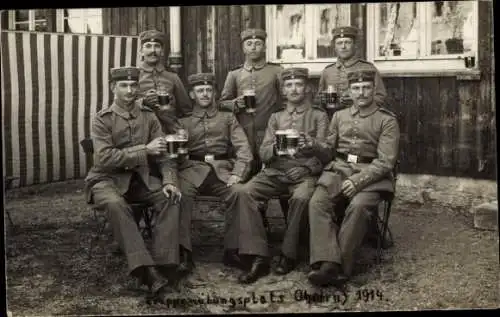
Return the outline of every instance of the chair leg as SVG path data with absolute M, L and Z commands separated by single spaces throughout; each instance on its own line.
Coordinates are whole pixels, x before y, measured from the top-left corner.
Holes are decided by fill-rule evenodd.
M 149 207 L 147 207 L 143 209 L 143 218 L 145 223 L 145 227 L 143 232 L 143 236 L 145 235 L 148 237 L 146 238 L 152 239 L 153 235 L 153 230 L 152 219 L 153 217 L 152 212 L 153 212 L 151 208 Z
M 15 228 L 15 227 L 13 222 L 9 211 L 6 211 L 9 223 L 12 230 L 13 232 Z
M 262 217 L 263 223 L 267 233 L 268 231 L 269 233 L 269 222 L 267 216 L 267 209 L 268 205 L 267 203 L 265 204 L 261 204 L 259 207 L 259 211 Z

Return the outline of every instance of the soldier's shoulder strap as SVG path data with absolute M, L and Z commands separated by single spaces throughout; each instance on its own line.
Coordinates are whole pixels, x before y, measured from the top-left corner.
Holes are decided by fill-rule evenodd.
M 230 69 L 230 71 L 234 71 L 240 69 L 245 65 L 241 64 L 237 66 Z
M 271 62 L 267 62 L 268 65 L 277 66 L 278 67 L 282 67 L 282 65 L 278 63 Z
M 325 69 L 332 67 L 336 65 L 335 61 L 334 63 L 332 63 L 326 66 Z
M 397 119 L 397 115 L 393 112 L 384 107 L 379 107 L 379 111 L 381 111 L 383 113 L 393 117 Z
M 106 114 L 110 114 L 112 112 L 111 107 L 112 106 L 105 106 L 104 108 L 99 111 L 96 115 L 100 117 L 104 117 Z

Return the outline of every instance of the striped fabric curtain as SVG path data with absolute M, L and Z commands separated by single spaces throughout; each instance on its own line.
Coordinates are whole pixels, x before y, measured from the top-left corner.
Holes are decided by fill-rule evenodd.
M 13 187 L 83 178 L 90 167 L 79 144 L 80 140 L 90 136 L 91 122 L 95 113 L 110 104 L 113 97 L 109 88 L 108 76 L 110 68 L 138 64 L 138 37 L 91 35 L 79 35 L 52 33 L 3 31 L 0 36 L 1 56 L 2 126 L 4 167 L 4 175 L 19 177 Z

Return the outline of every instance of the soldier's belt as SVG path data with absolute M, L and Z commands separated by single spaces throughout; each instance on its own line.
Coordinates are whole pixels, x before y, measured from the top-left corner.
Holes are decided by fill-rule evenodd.
M 336 152 L 336 157 L 338 157 L 342 159 L 347 162 L 352 163 L 363 163 L 368 164 L 372 162 L 375 158 L 373 157 L 360 156 L 351 154 L 347 154 L 338 152 Z
M 209 155 L 195 155 L 189 154 L 189 159 L 192 160 L 197 161 L 201 161 L 206 162 L 207 160 L 207 156 L 209 156 Z M 221 154 L 223 155 L 210 155 L 210 159 L 211 160 L 228 160 L 231 158 L 230 156 L 226 154 Z

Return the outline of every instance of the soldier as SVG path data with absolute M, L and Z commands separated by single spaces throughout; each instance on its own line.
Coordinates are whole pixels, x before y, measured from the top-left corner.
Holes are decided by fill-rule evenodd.
M 323 166 L 317 157 L 316 144 L 325 141 L 328 123 L 327 115 L 323 110 L 314 108 L 306 97 L 308 80 L 308 69 L 302 68 L 291 68 L 283 70 L 281 77 L 283 84 L 283 94 L 286 99 L 286 105 L 283 110 L 271 115 L 260 151 L 260 156 L 265 164 L 265 168 L 244 185 L 250 196 L 252 201 L 249 207 L 253 211 L 249 214 L 255 214 L 260 202 L 266 202 L 273 196 L 291 192 L 287 221 L 287 228 L 281 249 L 281 254 L 274 269 L 277 274 L 286 274 L 294 268 L 296 263 L 299 239 L 299 233 L 304 232 L 304 227 L 307 222 L 307 208 L 309 200 L 314 190 L 317 177 L 321 173 Z M 293 129 L 301 133 L 298 151 L 294 156 L 278 156 L 275 139 L 276 130 Z M 267 256 L 267 249 L 253 260 L 251 270 L 239 280 L 243 283 L 251 283 L 267 273 L 269 268 Z M 257 222 L 257 227 L 252 228 L 255 236 L 251 238 L 259 242 L 263 245 L 267 245 L 265 232 L 262 222 Z
M 374 99 L 378 106 L 383 106 L 386 96 L 386 91 L 383 82 L 379 73 L 373 64 L 367 61 L 358 58 L 356 55 L 355 47 L 358 36 L 358 29 L 353 27 L 340 27 L 333 30 L 333 42 L 337 58 L 336 62 L 329 65 L 322 71 L 318 88 L 318 93 L 324 92 L 330 86 L 338 93 L 340 105 L 344 107 L 352 105 L 353 101 L 349 94 L 347 75 L 348 72 L 359 70 L 369 70 L 375 72 L 375 88 Z
M 398 123 L 394 114 L 378 105 L 375 100 L 376 72 L 364 70 L 348 73 L 350 92 L 355 106 L 335 112 L 330 124 L 327 142 L 323 146 L 334 156 L 334 160 L 328 165 L 318 181 L 318 185 L 309 203 L 310 241 L 310 264 L 314 267 L 308 276 L 311 283 L 318 285 L 323 285 L 340 282 L 351 274 L 355 252 L 360 246 L 371 222 L 371 210 L 377 207 L 380 201 L 380 191 L 394 191 L 394 181 L 391 173 L 397 160 L 400 134 Z M 340 229 L 334 220 L 339 212 L 334 207 L 348 204 Z
M 236 105 L 238 119 L 248 137 L 255 158 L 252 170 L 252 175 L 256 174 L 261 168 L 261 163 L 258 157 L 258 151 L 264 135 L 267 123 L 272 113 L 276 111 L 281 107 L 280 96 L 279 74 L 283 69 L 280 65 L 266 62 L 266 48 L 265 44 L 267 33 L 261 29 L 248 29 L 241 32 L 241 39 L 243 46 L 243 50 L 245 57 L 245 63 L 230 71 L 227 76 L 221 95 L 221 101 L 229 100 L 233 100 Z M 245 90 L 254 90 L 256 103 L 256 111 L 253 115 L 244 111 L 245 103 L 243 95 Z
M 165 293 L 171 290 L 169 280 L 179 262 L 179 246 L 190 249 L 187 231 L 183 237 L 179 229 L 180 217 L 178 204 L 181 194 L 177 186 L 177 174 L 176 163 L 166 158 L 164 154 L 166 147 L 164 136 L 158 120 L 150 108 L 144 106 L 136 99 L 138 90 L 139 69 L 134 67 L 123 67 L 110 70 L 111 88 L 114 94 L 113 104 L 97 113 L 94 119 L 91 133 L 95 150 L 94 163 L 86 178 L 86 188 L 87 201 L 107 211 L 109 215 L 114 237 L 127 258 L 129 274 L 138 278 L 141 284 L 146 284 L 153 294 Z M 134 219 L 132 210 L 129 204 L 133 202 L 149 203 L 157 214 L 157 222 L 153 231 L 152 255 L 147 249 Z M 162 179 L 150 176 L 150 168 L 148 162 L 158 164 Z
M 149 30 L 141 33 L 139 37 L 140 45 L 140 53 L 142 57 L 142 61 L 140 67 L 141 72 L 139 81 L 140 89 L 140 94 L 143 98 L 143 104 L 154 110 L 162 125 L 164 132 L 167 133 L 173 132 L 168 129 L 175 123 L 175 117 L 181 118 L 190 114 L 192 110 L 192 104 L 182 82 L 177 74 L 166 69 L 164 65 L 164 55 L 166 51 L 166 38 L 165 34 L 156 30 Z M 170 102 L 165 105 L 159 105 L 159 101 L 158 94 L 159 90 L 164 90 L 170 97 Z
M 187 131 L 188 141 L 189 158 L 181 160 L 179 177 L 183 196 L 181 203 L 182 213 L 191 216 L 195 197 L 200 193 L 206 193 L 221 197 L 227 206 L 225 247 L 228 252 L 234 253 L 239 249 L 245 249 L 247 240 L 238 238 L 239 228 L 238 213 L 243 212 L 248 204 L 244 197 L 248 196 L 241 188 L 240 182 L 245 179 L 250 171 L 250 165 L 253 157 L 245 134 L 233 113 L 219 112 L 215 103 L 214 74 L 200 74 L 190 75 L 188 80 L 191 86 L 190 97 L 195 100 L 194 110 L 191 116 L 180 120 Z M 234 150 L 236 158 L 234 159 L 229 155 L 230 149 Z M 190 226 L 190 221 L 183 222 L 181 226 Z M 225 264 L 230 264 L 225 255 Z

